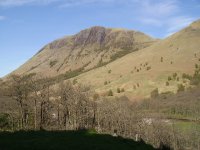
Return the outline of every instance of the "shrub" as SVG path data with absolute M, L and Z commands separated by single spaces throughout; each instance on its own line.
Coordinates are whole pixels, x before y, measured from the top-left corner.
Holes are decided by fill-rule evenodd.
M 172 80 L 171 76 L 168 76 L 168 81 L 171 81 Z
M 178 84 L 178 87 L 177 92 L 180 92 L 185 91 L 185 88 L 183 84 Z
M 123 88 L 122 87 L 121 92 L 125 92 L 125 89 Z
M 138 72 L 141 70 L 137 69 L 137 73 Z
M 98 97 L 100 97 L 98 93 L 95 93 L 93 96 L 93 100 L 96 100 L 100 98 Z
M 177 81 L 179 81 L 179 77 L 177 77 Z
M 169 86 L 169 82 L 167 80 L 166 85 L 167 86 Z
M 198 69 L 199 68 L 198 64 L 195 64 L 195 68 Z
M 0 114 L 0 130 L 3 130 L 8 128 L 9 126 L 9 115 L 7 114 Z
M 151 98 L 155 98 L 159 96 L 158 88 L 154 89 L 151 93 Z
M 49 66 L 50 64 L 50 68 L 52 68 L 55 64 L 56 66 L 57 60 L 53 60 L 55 61 L 50 61 Z
M 151 67 L 149 65 L 147 68 L 147 71 L 151 69 Z
M 117 93 L 120 93 L 121 92 L 120 88 L 117 88 Z
M 192 77 L 189 75 L 185 73 L 183 73 L 182 76 L 183 79 L 186 79 L 191 80 Z
M 160 61 L 163 62 L 163 58 L 162 56 Z
M 73 81 L 73 85 L 77 84 L 78 83 L 77 79 L 74 79 Z
M 138 82 L 137 85 L 138 88 L 140 86 Z
M 200 81 L 200 74 L 199 73 L 195 73 L 191 79 L 190 82 L 191 85 L 199 85 Z
M 177 73 L 173 73 L 173 76 L 172 74 L 174 81 L 176 79 L 177 75 Z
M 64 79 L 69 79 L 75 77 L 79 75 L 83 72 L 84 68 L 79 68 L 79 69 L 71 71 L 71 70 L 66 72 L 64 76 Z
M 171 64 L 173 64 L 173 61 L 171 61 Z
M 113 96 L 113 94 L 112 90 L 109 90 L 108 92 L 108 96 Z
M 105 80 L 104 85 L 107 85 L 109 83 L 106 81 Z
M 136 86 L 135 84 L 133 87 L 133 88 L 135 91 L 137 87 Z
M 109 75 L 112 71 L 110 70 L 108 71 Z

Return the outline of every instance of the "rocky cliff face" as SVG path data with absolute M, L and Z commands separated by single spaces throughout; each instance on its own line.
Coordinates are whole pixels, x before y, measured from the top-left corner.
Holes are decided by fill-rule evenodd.
M 152 38 L 140 32 L 133 31 L 121 29 L 116 29 L 106 28 L 97 26 L 82 31 L 75 35 L 63 38 L 55 41 L 47 45 L 41 50 L 31 59 L 14 72 L 12 73 L 19 74 L 30 73 L 34 73 L 51 76 L 55 76 L 61 74 L 65 74 L 66 72 L 70 72 L 79 70 L 80 71 L 84 71 L 98 67 L 106 64 L 131 52 L 139 50 L 151 45 L 156 41 Z

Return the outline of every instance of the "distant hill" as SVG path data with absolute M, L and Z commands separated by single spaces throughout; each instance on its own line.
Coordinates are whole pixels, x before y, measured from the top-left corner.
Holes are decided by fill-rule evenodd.
M 91 85 L 99 94 L 108 96 L 108 91 L 112 90 L 115 96 L 120 96 L 125 95 L 132 99 L 142 99 L 150 96 L 151 91 L 158 88 L 159 93 L 161 93 L 169 91 L 176 92 L 178 84 L 183 84 L 186 88 L 190 86 L 189 81 L 182 78 L 182 74 L 193 74 L 195 67 L 200 66 L 200 20 L 193 23 L 184 29 L 163 40 L 156 40 L 140 32 L 133 31 L 122 29 L 115 29 L 100 27 L 93 27 L 82 31 L 76 35 L 63 38 L 50 43 L 41 50 L 30 60 L 11 74 L 25 74 L 34 73 L 45 76 L 54 77 L 60 77 L 60 75 L 66 77 L 60 79 L 70 79 L 76 83 Z
M 120 137 L 113 137 L 109 135 L 101 135 L 88 131 L 34 131 L 20 131 L 22 132 L 10 133 L 6 132 L 0 133 L 0 145 L 1 149 L 12 150 L 17 150 L 15 149 L 24 150 L 36 150 L 34 149 L 41 150 L 134 150 L 153 150 L 155 149 L 151 146 L 142 142 L 136 142 L 132 140 L 128 139 L 124 139 Z
M 127 54 L 144 48 L 149 46 L 153 44 L 156 40 L 145 34 L 140 32 L 122 29 L 107 28 L 96 26 L 91 28 L 84 30 L 75 35 L 62 38 L 55 41 L 47 45 L 43 48 L 32 58 L 18 69 L 12 73 L 17 74 L 23 74 L 36 73 L 42 75 L 51 76 L 49 77 L 55 76 L 69 72 L 77 71 L 81 72 L 92 69 L 97 67 L 102 66 L 123 56 Z
M 158 87 L 159 93 L 163 92 L 170 91 L 176 92 L 177 88 L 177 84 L 182 84 L 187 87 L 190 86 L 187 80 L 182 79 L 182 73 L 193 74 L 195 68 L 195 64 L 200 64 L 200 19 L 179 32 L 167 38 L 156 43 L 151 46 L 139 51 L 131 53 L 101 68 L 95 69 L 76 77 L 77 82 L 92 85 L 96 90 L 98 92 L 103 94 L 107 91 L 111 89 L 114 93 L 115 96 L 126 95 L 133 99 L 149 97 L 152 90 Z M 117 92 L 117 88 L 121 88 L 125 90 L 125 92 L 118 94 Z M 168 81 L 169 75 L 172 79 L 173 74 L 177 75 L 175 80 Z M 167 80 L 170 85 L 166 85 Z

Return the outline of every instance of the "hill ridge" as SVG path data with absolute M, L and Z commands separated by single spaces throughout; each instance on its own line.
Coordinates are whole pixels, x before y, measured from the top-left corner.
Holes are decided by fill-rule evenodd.
M 65 74 L 67 72 L 78 70 L 82 70 L 86 71 L 108 63 L 125 55 L 131 52 L 136 51 L 153 44 L 157 41 L 143 33 L 136 31 L 120 29 L 115 29 L 98 26 L 96 26 L 83 30 L 76 34 L 71 36 L 67 36 L 54 41 L 50 43 L 45 46 L 27 62 L 11 74 L 26 74 L 33 73 L 42 74 L 48 72 L 48 76 L 56 76 L 61 74 Z

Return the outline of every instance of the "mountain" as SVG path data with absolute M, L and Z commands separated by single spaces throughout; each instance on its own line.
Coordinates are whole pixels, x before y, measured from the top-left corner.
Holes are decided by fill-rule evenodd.
M 186 87 L 190 87 L 189 81 L 181 78 L 183 73 L 189 74 L 193 74 L 195 67 L 195 63 L 197 67 L 200 62 L 200 19 L 184 29 L 165 39 L 157 42 L 151 46 L 139 51 L 131 53 L 110 63 L 107 65 L 100 68 L 95 69 L 85 73 L 75 78 L 79 83 L 88 84 L 95 88 L 98 93 L 105 95 L 107 91 L 112 90 L 115 96 L 125 95 L 124 94 L 133 99 L 138 99 L 150 96 L 151 91 L 158 87 L 159 93 L 170 91 L 175 92 L 177 91 L 177 85 L 182 84 Z M 117 88 L 120 88 L 126 91 L 123 93 L 117 93 Z M 172 77 L 172 80 L 168 79 Z
M 61 74 L 67 77 L 62 79 L 70 79 L 79 83 L 90 85 L 101 95 L 107 95 L 108 91 L 112 90 L 115 96 L 125 95 L 132 99 L 142 99 L 145 97 L 149 97 L 154 89 L 158 88 L 159 93 L 167 92 L 171 91 L 176 92 L 179 84 L 183 84 L 186 88 L 191 86 L 189 80 L 183 79 L 181 74 L 193 74 L 195 69 L 200 63 L 200 19 L 182 30 L 163 40 L 156 40 L 140 32 L 133 31 L 122 29 L 115 29 L 100 27 L 94 27 L 84 30 L 77 34 L 57 40 L 47 45 L 41 50 L 31 59 L 14 72 L 16 74 L 26 74 L 33 73 L 45 75 L 52 77 L 59 77 Z
M 127 30 L 123 29 L 116 29 L 106 28 L 97 26 L 82 31 L 75 35 L 62 38 L 55 41 L 47 45 L 43 48 L 32 58 L 18 69 L 12 73 L 15 74 L 25 74 L 34 73 L 43 75 L 47 75 L 51 77 L 72 72 L 83 72 L 106 64 L 131 52 L 137 51 L 155 43 L 156 40 L 140 32 Z

